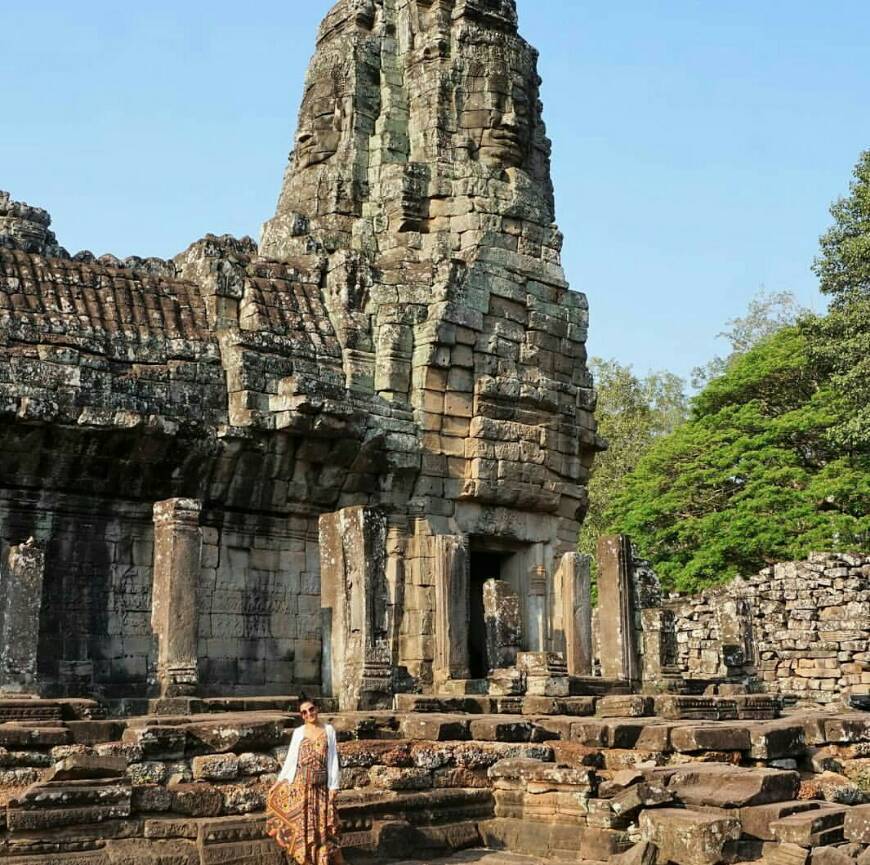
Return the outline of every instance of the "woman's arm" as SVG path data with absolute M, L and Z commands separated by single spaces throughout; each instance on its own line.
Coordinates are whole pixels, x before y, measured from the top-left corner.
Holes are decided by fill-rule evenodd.
M 302 726 L 293 731 L 293 733 L 287 756 L 278 778 L 278 782 L 285 781 L 292 783 L 295 777 L 298 760 L 298 756 L 303 730 Z
M 330 792 L 338 791 L 340 784 L 340 767 L 337 748 L 336 734 L 334 729 L 330 724 L 327 728 L 328 752 L 328 787 Z

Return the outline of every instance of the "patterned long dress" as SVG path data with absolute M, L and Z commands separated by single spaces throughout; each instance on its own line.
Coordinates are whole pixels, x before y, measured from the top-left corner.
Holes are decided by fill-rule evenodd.
M 342 858 L 340 850 L 338 817 L 334 803 L 330 799 L 327 782 L 327 759 L 328 753 L 327 736 L 316 739 L 304 738 L 300 746 L 296 773 L 293 783 L 283 782 L 276 786 L 269 795 L 267 805 L 268 812 L 267 831 L 296 865 L 341 865 Z

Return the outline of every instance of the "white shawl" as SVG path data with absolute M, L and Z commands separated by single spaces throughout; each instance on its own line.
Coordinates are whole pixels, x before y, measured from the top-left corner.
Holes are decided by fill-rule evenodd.
M 328 790 L 333 791 L 339 789 L 340 781 L 340 773 L 335 730 L 331 725 L 325 724 L 325 731 L 327 738 L 327 770 Z M 300 726 L 294 730 L 285 763 L 278 777 L 278 782 L 287 781 L 292 784 L 296 774 L 299 750 L 304 738 L 304 726 Z

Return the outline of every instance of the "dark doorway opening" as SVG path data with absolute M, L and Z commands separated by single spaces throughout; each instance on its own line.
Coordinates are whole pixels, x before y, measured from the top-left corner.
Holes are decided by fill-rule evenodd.
M 483 597 L 483 586 L 486 581 L 492 579 L 502 579 L 502 568 L 507 555 L 489 552 L 472 552 L 470 557 L 469 602 L 470 615 L 468 635 L 469 672 L 472 679 L 483 679 L 489 675 L 489 662 L 487 654 L 487 644 Z

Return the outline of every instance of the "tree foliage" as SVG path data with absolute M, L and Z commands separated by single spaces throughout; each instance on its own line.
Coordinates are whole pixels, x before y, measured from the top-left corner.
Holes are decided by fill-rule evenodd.
M 770 562 L 802 557 L 814 549 L 833 550 L 866 546 L 870 532 L 870 463 L 866 457 L 841 449 L 828 432 L 844 420 L 844 408 L 826 371 L 813 365 L 806 336 L 798 327 L 787 327 L 768 337 L 729 364 L 728 369 L 693 400 L 691 418 L 670 435 L 658 439 L 623 482 L 605 517 L 610 530 L 628 533 L 652 561 L 667 587 L 693 591 L 703 586 L 753 572 Z
M 589 487 L 589 511 L 580 536 L 579 550 L 594 557 L 598 537 L 606 530 L 605 512 L 627 476 L 656 439 L 673 431 L 687 417 L 688 407 L 683 379 L 668 372 L 653 373 L 642 378 L 635 375 L 630 367 L 613 360 L 590 358 L 590 366 L 595 378 L 598 400 L 596 415 L 600 434 L 608 443 L 608 450 L 597 456 Z
M 831 208 L 834 224 L 821 238 L 819 255 L 814 266 L 822 291 L 832 298 L 829 313 L 823 318 L 808 318 L 802 326 L 809 342 L 809 351 L 812 362 L 830 373 L 832 387 L 841 403 L 841 418 L 830 430 L 830 439 L 846 450 L 870 452 L 870 151 L 863 153 L 855 169 L 849 195 L 837 201 Z
M 731 364 L 762 340 L 768 338 L 784 327 L 794 325 L 810 311 L 802 307 L 793 293 L 788 291 L 768 292 L 762 288 L 750 302 L 746 314 L 727 321 L 725 330 L 717 334 L 717 338 L 728 340 L 730 351 L 726 357 L 716 356 L 705 365 L 692 370 L 691 385 L 698 390 L 714 379 L 724 374 Z

